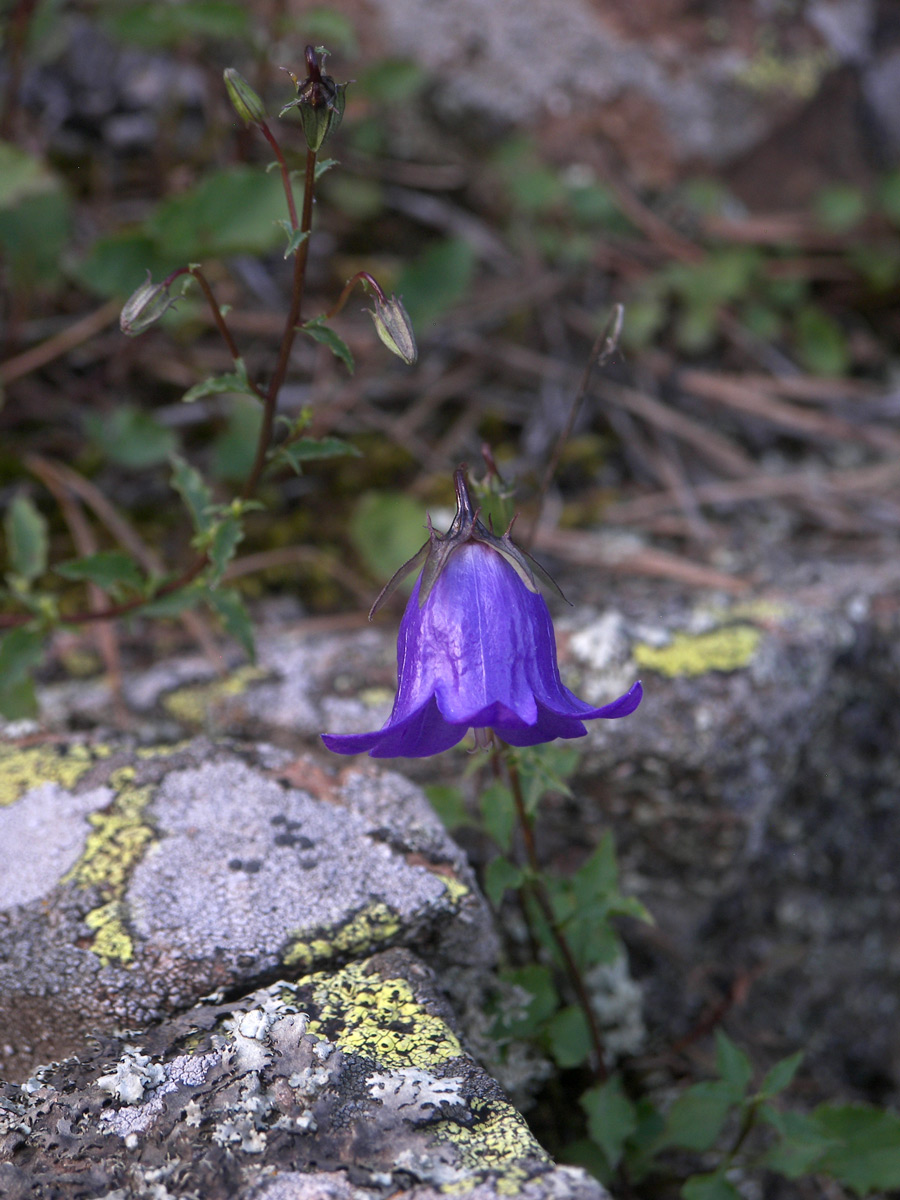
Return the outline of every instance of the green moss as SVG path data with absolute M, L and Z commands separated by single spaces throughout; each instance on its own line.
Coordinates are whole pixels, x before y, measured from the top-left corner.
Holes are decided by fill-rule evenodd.
M 307 1030 L 328 1037 L 344 1051 L 371 1060 L 383 1068 L 410 1066 L 428 1069 L 445 1063 L 463 1054 L 459 1041 L 444 1021 L 430 1013 L 418 1002 L 408 982 L 403 978 L 384 979 L 376 973 L 367 973 L 364 963 L 353 963 L 334 973 L 316 973 L 297 982 L 298 989 L 310 989 L 315 1014 Z
M 267 673 L 263 669 L 247 665 L 224 678 L 218 678 L 207 682 L 189 685 L 175 690 L 165 696 L 162 701 L 163 708 L 178 721 L 192 725 L 203 725 L 207 718 L 209 711 L 224 700 L 244 693 L 253 682 L 265 677 Z
M 735 624 L 700 634 L 675 633 L 667 646 L 657 647 L 641 642 L 633 647 L 633 655 L 638 667 L 651 670 L 668 677 L 697 676 L 713 671 L 734 671 L 747 666 L 755 654 L 761 639 L 761 632 L 750 624 Z
M 0 806 L 12 804 L 27 791 L 43 783 L 54 782 L 69 791 L 98 759 L 108 756 L 110 748 L 100 745 L 92 746 L 80 743 L 74 743 L 68 746 L 42 745 L 24 748 L 12 745 L 0 745 Z

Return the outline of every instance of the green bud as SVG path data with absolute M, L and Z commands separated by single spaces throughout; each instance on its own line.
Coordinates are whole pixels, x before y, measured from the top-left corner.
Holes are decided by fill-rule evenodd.
M 147 280 L 131 296 L 123 307 L 120 317 L 120 330 L 128 336 L 136 336 L 142 333 L 161 318 L 174 301 L 168 294 L 168 282 L 153 284 L 150 271 L 147 271 Z
M 369 310 L 375 325 L 378 336 L 391 352 L 398 356 L 409 366 L 417 361 L 417 347 L 414 333 L 410 319 L 401 300 L 392 294 L 388 300 L 382 300 L 377 295 L 374 299 L 374 310 Z
M 223 74 L 225 85 L 231 102 L 238 115 L 247 125 L 264 123 L 266 117 L 266 112 L 262 100 L 235 68 L 227 68 Z
M 332 77 L 322 74 L 316 51 L 312 47 L 306 46 L 307 78 L 301 81 L 291 72 L 291 77 L 297 88 L 297 98 L 283 107 L 279 115 L 282 116 L 292 108 L 297 108 L 309 150 L 317 152 L 327 137 L 337 129 L 341 122 L 345 107 L 346 84 L 336 84 Z

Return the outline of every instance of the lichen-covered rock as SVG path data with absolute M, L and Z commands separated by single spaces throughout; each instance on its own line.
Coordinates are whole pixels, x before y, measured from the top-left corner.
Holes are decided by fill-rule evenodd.
M 416 787 L 394 773 L 365 768 L 329 774 L 314 762 L 265 747 L 239 749 L 201 739 L 178 746 L 143 749 L 121 745 L 50 741 L 0 745 L 0 1022 L 3 1032 L 0 1074 L 19 1079 L 37 1063 L 79 1051 L 88 1031 L 138 1027 L 186 1009 L 214 989 L 245 990 L 267 980 L 351 958 L 397 943 L 412 945 L 443 970 L 450 989 L 462 972 L 466 995 L 495 954 L 495 936 L 464 859 Z
M 406 950 L 397 949 L 333 970 L 274 983 L 235 1002 L 203 1004 L 142 1034 L 102 1037 L 94 1051 L 43 1069 L 24 1085 L 0 1088 L 0 1192 L 11 1200 L 65 1200 L 111 1194 L 149 1200 L 163 1196 L 231 1200 L 360 1200 L 403 1194 L 414 1200 L 430 1200 L 448 1192 L 488 1200 L 516 1194 L 527 1200 L 603 1200 L 606 1191 L 579 1170 L 555 1168 L 499 1088 L 464 1051 L 430 970 Z

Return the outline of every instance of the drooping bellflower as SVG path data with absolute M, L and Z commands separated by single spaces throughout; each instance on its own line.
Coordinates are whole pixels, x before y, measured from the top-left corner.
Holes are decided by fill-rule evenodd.
M 323 742 L 334 752 L 344 754 L 367 752 L 373 757 L 427 757 L 458 744 L 469 729 L 490 730 L 512 746 L 527 746 L 562 738 L 574 738 L 586 735 L 585 720 L 626 716 L 637 708 L 642 698 L 641 684 L 636 682 L 627 693 L 607 705 L 596 708 L 576 697 L 560 680 L 553 626 L 547 606 L 537 587 L 536 578 L 553 583 L 539 565 L 511 541 L 508 532 L 499 538 L 481 523 L 470 499 L 464 469 L 456 471 L 457 512 L 449 531 L 444 536 L 430 528 L 430 540 L 393 578 L 374 605 L 371 616 L 407 573 L 425 563 L 406 607 L 398 638 L 398 689 L 391 715 L 380 731 L 351 735 L 323 734 Z

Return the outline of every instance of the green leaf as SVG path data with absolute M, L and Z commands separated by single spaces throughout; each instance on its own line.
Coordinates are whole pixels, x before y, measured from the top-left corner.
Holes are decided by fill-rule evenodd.
M 612 1167 L 616 1166 L 621 1160 L 626 1140 L 637 1129 L 637 1114 L 634 1106 L 625 1094 L 620 1075 L 613 1075 L 602 1084 L 585 1092 L 579 1100 L 587 1115 L 589 1135 L 601 1149 Z
M 244 535 L 243 522 L 237 514 L 229 512 L 213 525 L 207 548 L 212 568 L 207 577 L 209 588 L 217 588 L 228 565 Z
M 302 474 L 302 463 L 322 459 L 326 459 L 346 455 L 360 457 L 362 453 L 354 445 L 336 437 L 319 438 L 302 438 L 278 447 L 272 457 L 273 464 L 283 462 L 290 466 L 297 474 Z
M 248 612 L 238 592 L 233 589 L 219 588 L 208 593 L 206 597 L 207 602 L 220 618 L 226 633 L 237 641 L 242 647 L 251 661 L 255 661 L 256 654 L 252 622 Z
M 155 0 L 149 2 L 106 6 L 101 12 L 100 19 L 102 26 L 118 40 L 148 48 L 174 47 L 188 38 L 199 37 L 206 39 L 234 39 L 245 43 L 251 40 L 250 15 L 246 7 L 232 0 L 182 0 L 178 3 L 160 4 Z
M 511 847 L 512 834 L 516 821 L 516 812 L 511 790 L 499 781 L 495 781 L 483 789 L 479 800 L 483 822 L 488 833 L 502 852 L 507 853 Z
M 0 713 L 6 720 L 16 720 L 36 716 L 38 709 L 31 672 L 41 660 L 44 648 L 44 640 L 39 632 L 20 626 L 5 634 L 0 641 Z
M 791 1083 L 803 1060 L 804 1052 L 799 1051 L 794 1054 L 781 1060 L 772 1067 L 763 1079 L 757 1094 L 760 1099 L 769 1099 L 786 1089 Z
M 102 551 L 95 554 L 60 563 L 53 570 L 66 579 L 94 583 L 105 591 L 112 591 L 121 586 L 138 591 L 144 586 L 145 579 L 137 563 L 126 553 L 119 551 Z
M 864 193 L 858 188 L 851 185 L 837 183 L 825 188 L 816 196 L 814 206 L 816 215 L 823 226 L 830 231 L 838 233 L 845 233 L 857 226 L 866 217 L 867 203 Z
M 820 1105 L 812 1114 L 817 1125 L 824 1135 L 837 1144 L 827 1150 L 817 1167 L 828 1172 L 859 1195 L 864 1196 L 874 1189 L 884 1190 L 900 1188 L 900 1116 L 893 1112 L 867 1106 L 853 1104 L 840 1106 Z
M 324 159 L 317 161 L 315 168 L 315 180 L 317 181 L 331 169 L 340 165 L 337 159 Z
M 4 530 L 6 542 L 8 570 L 9 574 L 31 583 L 46 570 L 48 544 L 47 525 L 46 520 L 28 496 L 19 491 L 11 501 L 4 518 Z
M 248 167 L 237 167 L 209 174 L 195 186 L 161 203 L 145 224 L 145 232 L 152 239 L 158 254 L 175 266 L 215 257 L 226 257 L 242 253 L 262 254 L 276 248 L 282 235 L 277 222 L 284 216 L 285 200 L 280 175 L 268 175 Z
M 227 401 L 229 412 L 226 426 L 214 438 L 210 463 L 210 469 L 215 478 L 237 484 L 243 482 L 248 476 L 254 461 L 263 417 L 263 410 L 257 399 L 250 399 L 246 396 L 235 395 Z
M 455 305 L 468 293 L 474 276 L 476 259 L 474 251 L 468 243 L 458 238 L 437 243 L 400 272 L 395 289 L 396 294 L 402 296 L 404 305 L 416 330 L 422 330 Z
M 249 395 L 259 399 L 258 393 L 251 387 L 242 358 L 235 361 L 236 370 L 232 373 L 227 373 L 209 378 L 191 387 L 182 397 L 184 403 L 191 403 L 205 396 L 228 393 Z
M 779 1133 L 779 1141 L 768 1150 L 763 1161 L 764 1166 L 793 1180 L 810 1172 L 834 1143 L 810 1115 L 792 1111 L 780 1112 L 769 1105 L 762 1105 L 759 1110 L 762 1119 Z
M 200 602 L 207 599 L 206 590 L 202 584 L 193 584 L 155 599 L 150 599 L 140 610 L 140 616 L 158 618 L 174 618 L 191 609 L 197 607 Z
M 151 415 L 131 405 L 120 405 L 104 416 L 94 413 L 85 415 L 85 427 L 88 434 L 110 460 L 118 465 L 136 470 L 154 466 L 166 461 L 175 450 L 177 442 L 174 433 L 159 422 Z
M 413 557 L 426 540 L 425 515 L 421 504 L 402 493 L 387 490 L 365 492 L 360 497 L 351 516 L 349 532 L 355 548 L 375 578 L 388 580 L 399 566 Z M 415 578 L 410 578 L 405 586 L 410 591 Z
M 431 784 L 425 786 L 424 790 L 431 805 L 446 828 L 451 831 L 470 822 L 469 816 L 463 795 L 459 788 L 442 784 Z
M 612 832 L 607 830 L 595 850 L 572 877 L 572 884 L 576 901 L 580 907 L 607 896 L 618 888 L 618 869 Z
M 284 254 L 285 259 L 296 253 L 299 248 L 309 237 L 309 231 L 305 231 L 298 228 L 293 230 L 288 220 L 281 219 L 278 223 L 285 229 L 288 239 Z
M 174 456 L 173 464 L 172 486 L 180 493 L 190 514 L 194 528 L 199 533 L 207 533 L 212 523 L 212 495 L 208 486 L 203 480 L 198 471 L 179 456 Z
M 753 1068 L 749 1057 L 720 1029 L 716 1029 L 715 1037 L 716 1043 L 716 1066 L 720 1076 L 732 1090 L 732 1097 L 737 1102 L 744 1098 L 753 1074 Z
M 727 1082 L 720 1080 L 712 1082 L 702 1082 L 691 1086 L 675 1100 L 666 1115 L 665 1127 L 658 1143 L 658 1147 L 675 1146 L 690 1150 L 703 1151 L 710 1149 L 718 1139 L 728 1115 L 734 1105 L 733 1090 Z
M 586 1062 L 592 1050 L 592 1042 L 590 1030 L 584 1011 L 578 1006 L 573 1005 L 562 1009 L 553 1016 L 548 1023 L 546 1031 L 550 1050 L 559 1068 L 576 1067 Z
M 491 860 L 485 871 L 484 884 L 485 893 L 492 904 L 495 908 L 499 906 L 507 889 L 515 889 L 521 886 L 523 873 L 519 867 L 502 856 L 498 856 Z
M 102 237 L 93 242 L 85 257 L 70 269 L 78 281 L 96 294 L 107 297 L 117 296 L 124 299 L 131 295 L 138 281 L 145 278 L 148 269 L 154 279 L 164 277 L 172 267 L 168 259 L 160 256 L 155 241 L 141 230 L 126 230 Z
M 314 340 L 327 346 L 335 357 L 344 363 L 349 373 L 354 373 L 354 362 L 351 352 L 346 344 L 334 330 L 324 324 L 324 319 L 320 317 L 307 322 L 299 328 Z
M 541 964 L 532 964 L 521 968 L 500 970 L 500 982 L 508 989 L 514 989 L 502 1002 L 493 1027 L 493 1036 L 505 1039 L 518 1039 L 533 1036 L 556 1009 L 560 1001 L 550 970 Z
M 736 1189 L 727 1179 L 722 1171 L 717 1171 L 712 1173 L 692 1176 L 683 1185 L 680 1194 L 683 1200 L 740 1200 L 740 1194 Z
M 852 361 L 846 338 L 841 328 L 824 310 L 810 303 L 796 313 L 794 330 L 800 356 L 806 368 L 815 373 L 836 377 L 846 372 Z
M 880 182 L 877 189 L 878 203 L 887 218 L 896 225 L 900 225 L 900 169 L 893 169 Z

